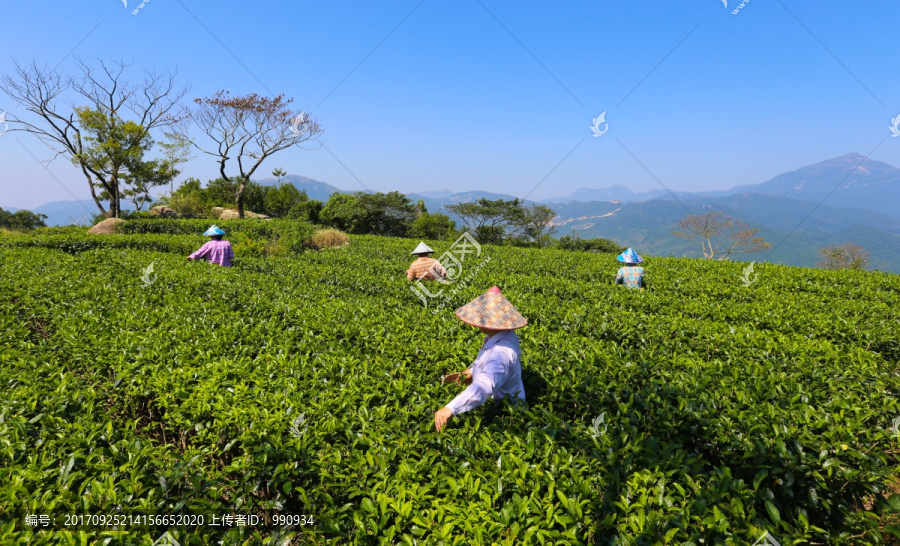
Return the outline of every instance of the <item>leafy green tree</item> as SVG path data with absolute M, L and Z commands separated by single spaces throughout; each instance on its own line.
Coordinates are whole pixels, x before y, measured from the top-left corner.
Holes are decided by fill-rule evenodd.
M 272 171 L 272 175 L 277 179 L 277 186 L 281 186 L 281 181 L 287 174 L 288 173 L 281 168 L 277 168 Z
M 525 235 L 540 248 L 542 248 L 550 245 L 552 241 L 552 235 L 556 232 L 556 228 L 552 225 L 552 221 L 556 214 L 554 210 L 544 205 L 535 204 L 525 209 L 522 221 Z
M 364 222 L 365 213 L 359 202 L 358 194 L 340 193 L 334 193 L 324 205 L 319 216 L 320 220 L 324 225 L 336 228 L 349 233 L 359 233 Z
M 412 223 L 416 216 L 416 209 L 410 199 L 400 192 L 393 191 L 388 193 L 358 193 L 358 202 L 365 212 L 363 229 L 365 233 L 399 237 L 406 236 Z
M 562 250 L 598 252 L 605 253 L 619 253 L 624 252 L 625 248 L 611 240 L 603 238 L 583 239 L 573 230 L 573 234 L 561 237 L 558 242 L 558 248 Z
M 0 228 L 4 228 L 16 230 L 31 230 L 40 227 L 46 227 L 44 220 L 48 216 L 36 213 L 26 210 L 19 210 L 13 213 L 0 208 Z
M 265 191 L 263 211 L 268 215 L 279 218 L 283 218 L 287 217 L 288 213 L 302 201 L 308 201 L 308 197 L 305 192 L 301 192 L 292 184 L 277 185 L 279 186 L 269 186 L 265 187 Z
M 75 112 L 83 133 L 84 147 L 71 158 L 74 165 L 84 165 L 93 172 L 103 173 L 102 182 L 93 184 L 98 188 L 103 190 L 99 199 L 108 199 L 110 204 L 109 211 L 111 217 L 120 217 L 123 186 L 129 182 L 139 182 L 136 191 L 144 189 L 139 180 L 145 177 L 153 169 L 144 163 L 143 156 L 152 146 L 153 142 L 145 128 L 136 122 L 123 120 L 115 114 L 109 114 L 86 107 L 76 107 Z
M 150 133 L 171 126 L 179 120 L 174 113 L 186 89 L 176 90 L 175 75 L 145 71 L 143 80 L 136 84 L 128 81 L 126 74 L 130 65 L 122 62 L 105 62 L 101 60 L 93 64 L 77 61 L 77 74 L 66 74 L 40 66 L 34 60 L 29 66 L 13 61 L 16 73 L 0 76 L 0 90 L 18 104 L 25 117 L 8 118 L 13 131 L 22 131 L 32 134 L 53 150 L 55 154 L 68 158 L 85 177 L 92 197 L 103 216 L 120 216 L 124 186 L 131 182 L 133 194 L 141 203 L 145 202 L 141 188 L 154 185 L 160 180 L 161 171 L 157 169 L 146 170 L 138 168 L 151 144 Z M 109 210 L 101 202 L 109 199 Z M 167 158 L 169 165 L 178 165 Z
M 513 200 L 491 200 L 482 198 L 474 202 L 462 203 L 446 206 L 447 210 L 459 216 L 470 230 L 474 231 L 479 242 L 498 244 L 507 238 L 515 238 L 521 236 L 524 232 L 526 224 L 526 212 L 522 201 L 517 198 Z
M 441 213 L 431 213 L 425 212 L 421 214 L 411 223 L 408 236 L 413 238 L 443 240 L 450 237 L 457 232 L 455 224 L 449 216 Z
M 304 220 L 316 224 L 320 223 L 320 214 L 324 207 L 324 203 L 318 200 L 305 200 L 296 204 L 288 213 L 286 218 Z M 301 193 L 305 196 L 306 195 L 305 191 Z
M 416 215 L 416 208 L 407 197 L 399 192 L 394 191 L 389 193 L 369 193 L 357 192 L 353 194 L 334 193 L 321 211 L 320 218 L 323 224 L 351 233 L 360 234 L 375 234 L 389 236 L 406 236 Z

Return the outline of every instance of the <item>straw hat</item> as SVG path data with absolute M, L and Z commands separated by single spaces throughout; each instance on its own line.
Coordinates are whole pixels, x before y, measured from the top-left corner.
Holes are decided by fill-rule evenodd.
M 487 328 L 495 330 L 512 330 L 520 328 L 526 325 L 527 321 L 501 293 L 499 288 L 495 286 L 475 299 L 455 311 L 458 318 L 465 323 L 473 326 Z
M 618 256 L 616 258 L 618 261 L 630 264 L 635 264 L 643 262 L 643 258 L 638 255 L 633 249 L 629 247 L 628 249 Z
M 202 235 L 209 236 L 222 236 L 226 234 L 222 229 L 215 225 L 213 225 Z
M 423 242 L 420 242 L 419 244 L 411 254 L 412 255 L 418 255 L 434 253 L 435 251 Z

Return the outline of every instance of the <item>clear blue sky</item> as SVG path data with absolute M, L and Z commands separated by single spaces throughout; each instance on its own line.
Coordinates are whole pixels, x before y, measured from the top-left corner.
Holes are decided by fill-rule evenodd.
M 12 58 L 73 69 L 75 57 L 131 60 L 139 69 L 178 69 L 179 81 L 191 86 L 189 99 L 225 89 L 235 93 L 284 93 L 321 122 L 326 151 L 286 151 L 261 167 L 266 177 L 276 166 L 347 189 L 422 191 L 448 188 L 458 191 L 480 189 L 536 199 L 568 194 L 578 188 L 622 184 L 637 192 L 661 187 L 646 169 L 672 190 L 711 190 L 761 182 L 788 170 L 852 152 L 867 154 L 881 143 L 870 157 L 900 166 L 900 138 L 890 138 L 889 121 L 900 113 L 900 71 L 897 66 L 900 2 L 826 2 L 806 0 L 751 0 L 734 16 L 738 1 L 704 0 L 646 3 L 601 0 L 529 3 L 496 0 L 359 2 L 278 2 L 151 0 L 134 16 L 137 0 L 98 0 L 90 2 L 5 2 L 1 70 L 10 73 Z M 51 152 L 31 136 L 10 132 L 0 137 L 0 205 L 25 208 L 72 196 L 28 154 L 49 160 Z M 77 197 L 89 196 L 83 176 L 63 158 L 49 168 Z M 214 178 L 218 171 L 212 159 L 197 154 L 182 177 Z M 609 131 L 596 139 L 590 129 L 592 119 L 605 110 Z M 0 95 L 0 110 L 16 111 L 16 104 Z

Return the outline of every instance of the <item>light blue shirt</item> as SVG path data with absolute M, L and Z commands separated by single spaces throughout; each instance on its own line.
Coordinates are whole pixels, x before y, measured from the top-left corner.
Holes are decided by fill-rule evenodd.
M 446 406 L 456 415 L 470 410 L 480 405 L 490 397 L 497 401 L 507 396 L 525 399 L 524 386 L 522 382 L 520 357 L 521 349 L 517 335 L 513 330 L 500 332 L 486 339 L 471 367 L 472 371 L 472 383 Z

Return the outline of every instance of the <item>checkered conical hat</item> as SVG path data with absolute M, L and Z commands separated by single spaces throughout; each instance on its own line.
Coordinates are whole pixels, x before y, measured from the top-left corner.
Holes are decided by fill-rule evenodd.
M 615 258 L 619 261 L 626 263 L 633 263 L 635 264 L 643 262 L 643 258 L 638 255 L 632 248 L 629 248 Z
M 419 244 L 411 254 L 412 255 L 424 254 L 436 252 L 423 242 L 420 242 Z
M 520 328 L 526 325 L 527 321 L 503 295 L 498 287 L 494 286 L 488 291 L 455 311 L 458 318 L 465 323 L 478 327 L 482 327 L 497 330 L 512 330 Z

